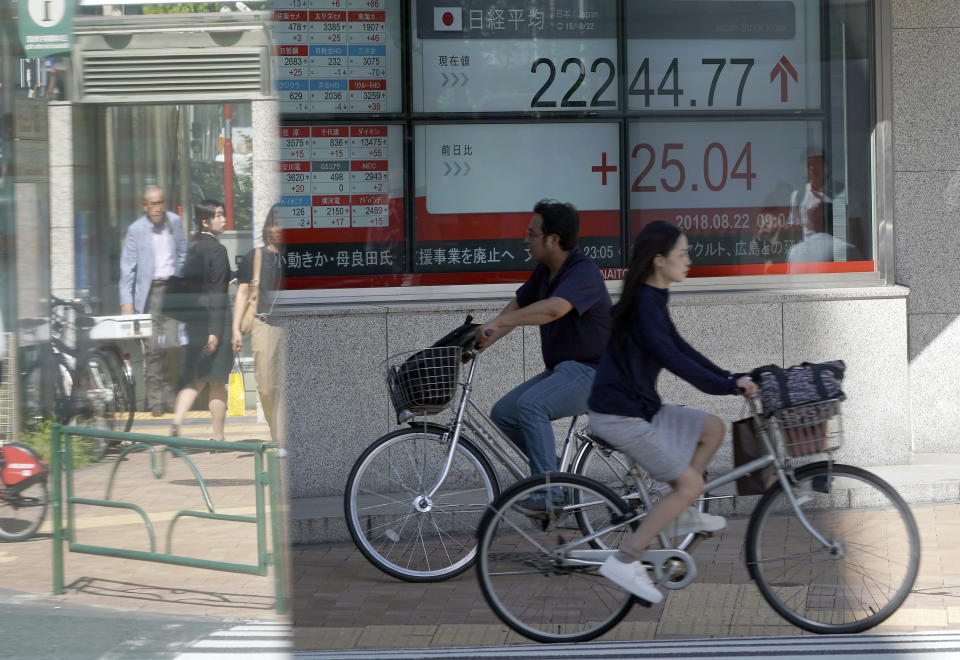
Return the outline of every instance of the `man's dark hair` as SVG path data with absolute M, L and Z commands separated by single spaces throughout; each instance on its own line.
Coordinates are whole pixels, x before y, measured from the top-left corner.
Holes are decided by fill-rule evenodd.
M 562 250 L 569 251 L 576 246 L 579 233 L 579 215 L 577 210 L 572 204 L 559 202 L 555 200 L 543 199 L 535 205 L 533 212 L 540 215 L 543 219 L 542 226 L 542 235 L 556 234 L 559 238 L 559 244 Z

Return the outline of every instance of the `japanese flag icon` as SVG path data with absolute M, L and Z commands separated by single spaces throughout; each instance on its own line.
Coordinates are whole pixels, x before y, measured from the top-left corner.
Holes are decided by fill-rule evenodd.
M 463 32 L 462 21 L 462 7 L 434 7 L 434 31 L 454 31 Z

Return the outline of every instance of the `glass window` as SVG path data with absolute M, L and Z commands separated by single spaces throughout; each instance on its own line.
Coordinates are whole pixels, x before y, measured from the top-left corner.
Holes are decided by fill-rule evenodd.
M 662 111 L 691 112 L 707 110 L 747 111 L 754 110 L 819 110 L 821 97 L 820 2 L 807 0 L 668 0 L 632 0 L 625 3 L 629 78 L 628 98 L 630 110 L 651 112 Z
M 405 267 L 405 227 L 403 203 L 403 126 L 394 124 L 284 125 L 280 130 L 279 142 L 281 158 L 281 196 L 276 212 L 285 231 L 288 288 L 395 285 L 402 283 L 389 275 L 403 272 Z
M 611 280 L 621 276 L 633 237 L 652 219 L 676 223 L 690 236 L 693 277 L 833 275 L 839 283 L 850 273 L 876 273 L 871 159 L 873 111 L 872 2 L 859 0 L 527 0 L 522 7 L 497 0 L 416 0 L 378 5 L 368 19 L 385 27 L 367 30 L 351 20 L 369 0 L 316 0 L 302 13 L 299 0 L 280 0 L 295 16 L 277 16 L 278 48 L 307 46 L 288 66 L 306 65 L 298 83 L 305 93 L 338 80 L 350 93 L 375 80 L 382 105 L 362 107 L 353 96 L 335 98 L 335 106 L 291 106 L 277 74 L 285 127 L 315 142 L 317 129 L 350 138 L 354 126 L 379 122 L 393 130 L 387 160 L 390 181 L 386 225 L 357 226 L 357 206 L 336 195 L 318 204 L 318 182 L 333 183 L 334 170 L 318 175 L 319 158 L 305 159 L 281 173 L 290 226 L 288 242 L 314 252 L 313 262 L 290 281 L 297 288 L 518 282 L 533 268 L 521 242 L 535 202 L 545 197 L 573 203 L 581 212 L 581 246 Z M 383 34 L 388 45 L 359 69 L 310 68 L 315 46 Z M 296 185 L 302 177 L 311 181 L 310 200 Z M 340 27 L 322 26 L 337 15 Z M 395 29 L 410 26 L 402 39 Z
M 75 242 L 75 288 L 89 292 L 97 313 L 114 314 L 119 308 L 118 284 L 122 241 L 129 225 L 144 213 L 143 197 L 146 186 L 155 185 L 163 189 L 166 209 L 182 217 L 184 232 L 194 232 L 193 204 L 205 199 L 222 200 L 227 210 L 227 231 L 221 240 L 227 247 L 232 262 L 252 246 L 253 159 L 251 110 L 248 103 L 225 104 L 167 105 L 105 105 L 77 104 L 73 106 Z
M 273 58 L 275 82 L 281 112 L 288 114 L 374 114 L 399 112 L 402 106 L 400 28 L 402 11 L 394 0 L 290 0 L 274 0 L 273 31 Z
M 839 180 L 827 181 L 828 165 L 825 158 L 823 121 L 749 121 L 727 122 L 631 122 L 630 201 L 630 232 L 634 236 L 650 221 L 663 220 L 677 224 L 689 237 L 692 266 L 690 277 L 772 274 L 873 271 L 873 261 L 866 261 L 857 246 L 843 239 L 848 231 L 846 186 Z
M 514 280 L 535 265 L 522 244 L 535 201 L 541 198 L 561 198 L 576 205 L 581 214 L 581 247 L 603 267 L 619 265 L 620 221 L 620 185 L 618 161 L 618 125 L 614 122 L 578 123 L 543 123 L 436 124 L 415 127 L 416 196 L 414 273 L 469 273 L 470 283 Z M 451 278 L 424 278 L 419 283 L 440 283 Z
M 435 113 L 450 112 L 536 111 L 540 112 L 601 111 L 618 108 L 616 2 L 612 0 L 535 0 L 514 4 L 481 0 L 465 0 L 455 3 L 420 0 L 414 2 L 412 49 L 413 111 Z
M 850 162 L 869 172 L 868 134 L 871 111 L 865 37 L 866 6 L 849 3 L 823 23 L 818 1 L 719 2 L 684 0 L 669 3 L 642 0 L 627 4 L 628 57 L 630 64 L 629 108 L 643 114 L 656 112 L 658 117 L 630 122 L 630 232 L 633 236 L 648 222 L 659 219 L 676 223 L 690 236 L 693 277 L 772 274 L 874 272 L 872 241 L 863 226 L 870 194 L 868 177 L 850 178 Z M 851 84 L 865 93 L 854 96 L 847 93 Z M 696 111 L 697 121 L 683 121 Z M 857 52 L 864 60 L 848 59 Z

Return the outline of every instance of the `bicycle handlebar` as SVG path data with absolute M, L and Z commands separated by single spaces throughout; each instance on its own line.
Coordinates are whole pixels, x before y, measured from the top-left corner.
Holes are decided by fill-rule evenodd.
M 50 308 L 56 308 L 61 307 L 71 309 L 82 314 L 89 315 L 90 311 L 89 306 L 81 298 L 63 299 L 50 295 Z

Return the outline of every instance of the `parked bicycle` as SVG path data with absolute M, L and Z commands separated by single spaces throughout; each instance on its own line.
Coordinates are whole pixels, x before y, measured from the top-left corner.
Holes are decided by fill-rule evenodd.
M 746 567 L 763 597 L 778 614 L 796 626 L 815 633 L 857 633 L 877 625 L 893 614 L 911 592 L 919 568 L 919 535 L 913 515 L 899 494 L 886 482 L 864 469 L 833 462 L 832 455 L 842 442 L 840 403 L 836 400 L 783 409 L 764 419 L 752 400 L 750 406 L 755 427 L 766 448 L 766 454 L 705 484 L 705 493 L 772 464 L 778 477 L 757 502 L 748 523 L 745 544 Z M 479 528 L 478 578 L 484 597 L 497 616 L 518 633 L 540 642 L 572 642 L 593 639 L 617 625 L 638 599 L 597 573 L 597 569 L 642 520 L 653 499 L 642 479 L 635 482 L 642 506 L 632 506 L 606 485 L 582 475 L 554 473 L 528 478 L 504 491 L 487 510 Z M 644 559 L 658 588 L 681 589 L 693 582 L 697 567 L 689 548 L 678 547 L 661 533 L 658 546 L 645 550 Z M 535 519 L 513 508 L 518 500 L 559 487 L 565 492 L 564 504 Z M 827 459 L 809 463 L 809 454 L 826 452 Z
M 347 481 L 344 496 L 344 514 L 351 537 L 363 555 L 380 570 L 396 578 L 415 582 L 442 581 L 463 573 L 472 566 L 476 556 L 476 534 L 485 509 L 501 494 L 500 478 L 490 457 L 494 457 L 514 481 L 526 477 L 526 459 L 521 451 L 470 398 L 480 358 L 474 344 L 474 335 L 469 331 L 454 346 L 435 346 L 394 356 L 384 363 L 384 373 L 399 423 L 409 426 L 384 435 L 372 443 L 355 462 Z M 565 438 L 559 462 L 567 471 L 597 479 L 633 505 L 644 506 L 635 482 L 643 479 L 649 500 L 656 501 L 670 486 L 652 480 L 629 466 L 627 459 L 597 438 L 573 417 Z M 438 420 L 433 417 L 449 408 L 459 388 L 461 395 L 453 420 Z M 695 538 L 691 534 L 674 542 L 684 549 Z M 465 380 L 459 382 L 463 364 L 470 364 Z M 700 501 L 701 511 L 708 505 L 706 499 Z
M 45 517 L 48 505 L 48 467 L 36 451 L 24 444 L 17 442 L 8 442 L 0 433 L 0 540 L 9 541 L 20 541 L 31 537 L 41 525 Z
M 45 364 L 43 347 L 23 367 L 20 374 L 22 419 L 28 428 L 49 419 L 76 426 L 129 432 L 134 419 L 134 383 L 129 361 L 115 344 L 90 340 L 90 331 L 95 323 L 88 305 L 82 301 L 52 298 L 50 308 L 49 364 Z M 97 437 L 88 444 L 88 454 L 95 459 L 102 458 L 111 441 Z M 67 340 L 75 340 L 75 346 L 68 345 Z M 47 382 L 51 388 L 45 392 Z

